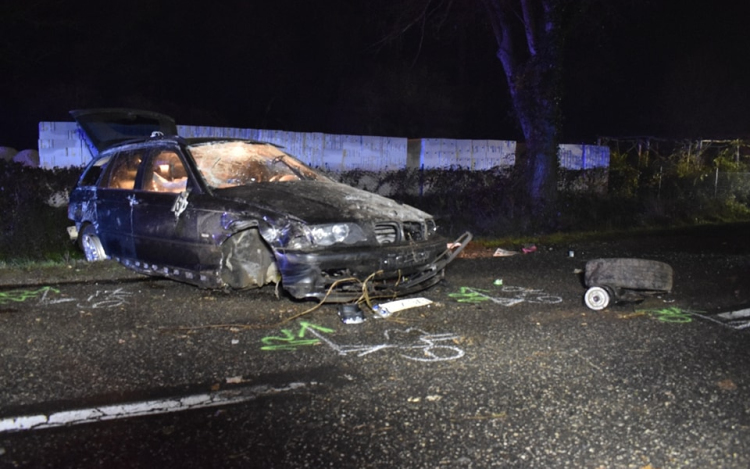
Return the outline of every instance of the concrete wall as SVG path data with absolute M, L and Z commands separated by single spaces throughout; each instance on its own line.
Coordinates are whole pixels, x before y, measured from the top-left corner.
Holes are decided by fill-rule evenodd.
M 409 141 L 407 167 L 416 169 L 421 167 L 425 169 L 459 167 L 475 170 L 485 170 L 497 167 L 512 167 L 515 163 L 516 143 L 512 141 L 488 140 L 423 139 L 413 139 Z
M 461 167 L 476 170 L 485 170 L 497 167 L 511 167 L 515 164 L 516 142 L 497 140 L 413 139 L 390 137 L 325 134 L 256 129 L 226 128 L 200 126 L 178 126 L 178 133 L 185 137 L 210 137 L 217 136 L 243 138 L 270 142 L 283 146 L 290 153 L 311 166 L 334 172 L 341 172 L 356 169 L 378 172 L 405 169 L 431 169 Z M 41 167 L 48 168 L 84 165 L 92 158 L 88 148 L 81 138 L 76 124 L 72 122 L 39 122 L 39 154 Z M 609 166 L 609 148 L 604 146 L 582 145 L 560 145 L 560 166 L 567 169 L 586 169 Z
M 40 166 L 44 168 L 49 168 L 73 166 L 82 166 L 89 162 L 92 156 L 88 148 L 85 143 L 79 136 L 77 124 L 73 122 L 39 122 L 39 136 L 38 145 L 40 161 Z

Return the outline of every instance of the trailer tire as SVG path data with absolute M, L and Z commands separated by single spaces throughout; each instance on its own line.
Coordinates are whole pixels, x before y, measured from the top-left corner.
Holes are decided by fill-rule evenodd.
M 608 259 L 594 259 L 587 262 L 584 279 L 586 287 L 605 286 L 617 289 L 671 292 L 673 282 L 673 270 L 668 264 L 652 260 L 629 258 L 610 258 Z

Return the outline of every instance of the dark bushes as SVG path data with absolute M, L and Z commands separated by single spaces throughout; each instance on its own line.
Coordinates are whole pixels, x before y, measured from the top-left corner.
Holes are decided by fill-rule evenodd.
M 541 234 L 553 227 L 558 231 L 602 231 L 703 222 L 720 222 L 750 219 L 747 203 L 750 198 L 750 173 L 724 172 L 721 179 L 710 169 L 689 169 L 660 161 L 658 166 L 635 169 L 614 155 L 610 170 L 560 171 L 556 220 L 539 220 L 524 207 L 524 188 L 515 174 L 508 170 L 472 171 L 460 168 L 445 170 L 403 170 L 387 173 L 375 173 L 359 170 L 333 175 L 343 182 L 386 195 L 396 200 L 419 208 L 435 216 L 444 234 L 454 237 L 468 230 L 478 237 L 490 238 Z M 53 198 L 66 197 L 81 172 L 80 168 L 48 170 L 25 167 L 19 164 L 0 161 L 0 263 L 50 260 L 55 261 L 81 256 L 65 232 L 68 225 L 66 206 L 52 207 Z
M 66 228 L 69 224 L 67 220 L 67 193 L 73 188 L 81 170 L 76 168 L 49 170 L 26 167 L 21 164 L 0 160 L 0 240 L 0 262 L 35 261 L 49 260 L 58 261 L 71 255 L 75 250 L 66 232 Z M 63 204 L 56 208 L 51 204 Z

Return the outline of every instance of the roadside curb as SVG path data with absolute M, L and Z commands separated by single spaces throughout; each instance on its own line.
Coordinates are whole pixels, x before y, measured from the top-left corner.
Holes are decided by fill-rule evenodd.
M 74 261 L 70 264 L 51 265 L 47 266 L 9 267 L 0 268 L 0 289 L 10 289 L 18 287 L 46 286 L 51 284 L 70 283 L 88 283 L 129 281 L 148 278 L 147 276 L 129 270 L 115 261 L 107 261 L 91 263 L 83 261 Z

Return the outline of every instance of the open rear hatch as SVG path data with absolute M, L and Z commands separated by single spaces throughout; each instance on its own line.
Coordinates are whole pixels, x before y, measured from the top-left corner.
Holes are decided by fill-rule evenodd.
M 173 118 L 165 115 L 149 111 L 119 108 L 75 110 L 69 112 L 81 128 L 83 136 L 93 155 L 96 156 L 103 151 L 117 144 L 133 139 L 149 137 L 155 132 L 160 132 L 165 135 L 177 135 L 177 127 Z

